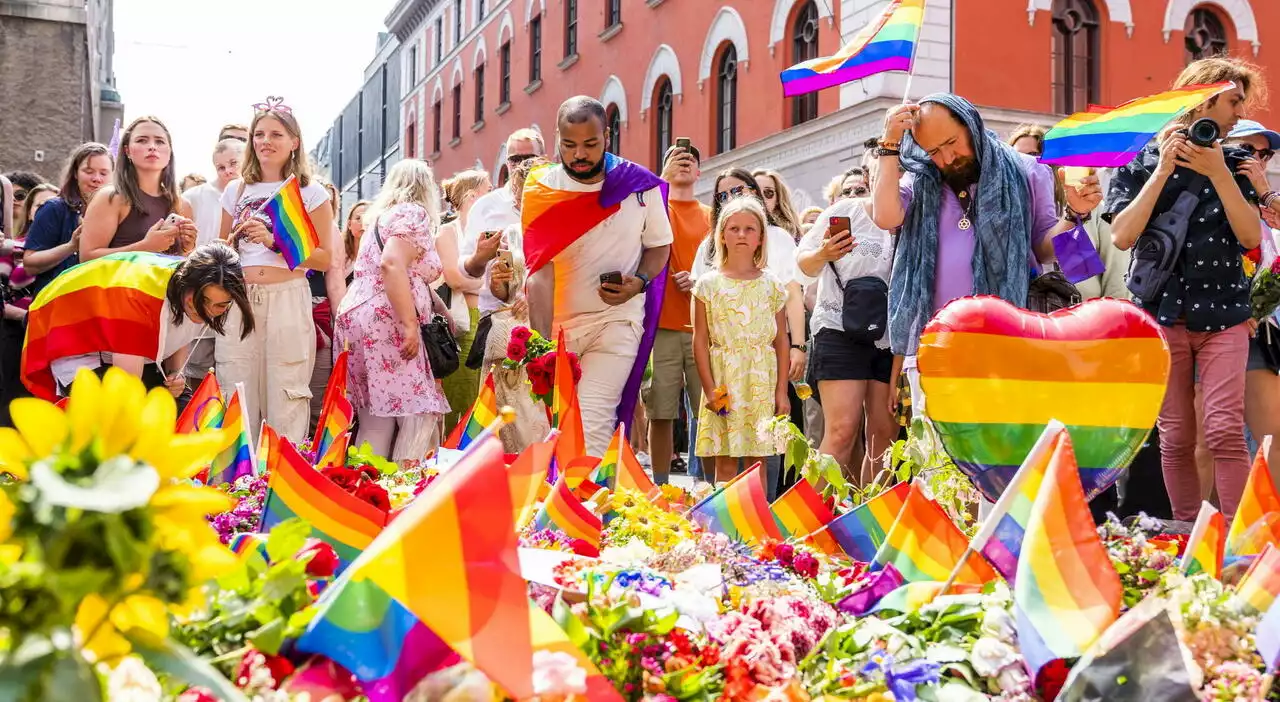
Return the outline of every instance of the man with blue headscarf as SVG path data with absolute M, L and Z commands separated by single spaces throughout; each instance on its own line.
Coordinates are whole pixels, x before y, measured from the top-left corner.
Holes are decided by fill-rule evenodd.
M 874 185 L 872 210 L 875 223 L 885 229 L 900 228 L 889 292 L 889 327 L 891 347 L 895 355 L 895 378 L 904 358 L 915 356 L 923 327 L 942 306 L 954 299 L 971 295 L 995 295 L 1017 306 L 1026 306 L 1028 286 L 1038 262 L 1053 260 L 1052 237 L 1075 228 L 1073 212 L 1085 216 L 1101 201 L 1102 193 L 1095 183 L 1081 189 L 1067 188 L 1067 205 L 1072 212 L 1058 213 L 1054 200 L 1054 173 L 1032 157 L 1017 153 L 986 128 L 976 107 L 964 98 L 948 93 L 936 93 L 915 104 L 897 105 L 888 111 L 878 153 L 880 176 Z M 893 178 L 900 166 L 909 174 L 900 182 Z M 913 403 L 922 399 L 913 382 Z

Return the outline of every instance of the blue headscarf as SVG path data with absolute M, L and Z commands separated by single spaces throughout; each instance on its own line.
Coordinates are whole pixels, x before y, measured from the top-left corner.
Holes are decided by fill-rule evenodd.
M 973 216 L 975 244 L 972 262 L 973 294 L 997 296 L 1019 307 L 1025 307 L 1030 276 L 1029 253 L 1032 221 L 1027 177 L 1019 161 L 1019 155 L 986 128 L 976 107 L 966 99 L 949 93 L 935 93 L 924 98 L 920 104 L 936 103 L 947 108 L 968 129 L 980 171 Z M 895 354 L 916 354 L 922 329 L 936 311 L 933 307 L 941 206 L 944 184 L 940 170 L 907 132 L 901 146 L 901 162 L 905 170 L 914 175 L 913 195 L 897 240 L 889 297 L 889 326 L 891 347 Z

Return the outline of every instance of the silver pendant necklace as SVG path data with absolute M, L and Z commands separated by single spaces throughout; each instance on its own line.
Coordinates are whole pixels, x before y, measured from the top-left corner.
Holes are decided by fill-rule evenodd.
M 970 214 L 972 207 L 972 201 L 968 196 L 967 191 L 960 191 L 957 195 L 963 209 L 963 213 L 958 222 L 958 228 L 964 232 L 972 228 L 972 221 L 970 218 Z

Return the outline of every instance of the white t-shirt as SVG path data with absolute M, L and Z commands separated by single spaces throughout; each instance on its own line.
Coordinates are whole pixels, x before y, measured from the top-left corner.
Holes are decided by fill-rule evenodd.
M 888 284 L 893 263 L 894 239 L 890 233 L 876 226 L 866 213 L 861 200 L 846 199 L 832 205 L 820 215 L 798 245 L 796 255 L 817 250 L 821 247 L 832 216 L 846 216 L 850 218 L 850 229 L 856 244 L 851 252 L 832 264 L 843 282 L 862 277 L 877 277 Z M 810 323 L 811 332 L 815 333 L 822 328 L 842 331 L 843 289 L 829 265 L 824 265 L 817 277 L 806 276 L 797 264 L 795 270 L 801 281 L 807 285 L 817 282 L 817 295 Z M 887 333 L 875 344 L 881 348 L 888 348 L 889 341 Z
M 553 258 L 555 269 L 555 297 L 554 324 L 572 329 L 619 321 L 628 321 L 638 325 L 643 323 L 645 297 L 638 295 L 622 305 L 610 306 L 599 297 L 600 275 L 615 271 L 631 276 L 636 271 L 645 249 L 671 245 L 673 236 L 660 188 L 656 187 L 645 192 L 629 196 L 621 203 L 618 211 L 584 234 Z M 556 166 L 543 177 L 545 183 L 559 190 L 581 192 L 599 192 L 603 183 L 580 183 L 566 174 L 562 166 Z
M 800 280 L 795 265 L 796 244 L 789 233 L 780 227 L 770 225 L 766 229 L 766 261 L 765 270 L 769 272 L 785 286 Z M 695 281 L 714 267 L 711 251 L 714 231 L 700 245 L 690 275 Z
M 506 231 L 513 225 L 519 225 L 522 217 L 516 207 L 513 195 L 507 186 L 493 190 L 475 201 L 469 213 L 465 230 L 460 238 L 459 245 L 459 265 L 475 253 L 480 234 L 487 231 Z
M 192 342 L 204 327 L 203 323 L 193 321 L 184 313 L 176 326 L 172 322 L 170 304 L 166 298 L 161 309 L 160 342 L 161 352 L 159 360 L 163 361 L 169 358 Z M 94 369 L 112 362 L 112 354 L 107 352 L 58 358 L 52 361 L 51 369 L 59 384 L 66 386 L 71 385 L 79 369 L 84 368 Z M 146 359 L 152 363 L 158 359 Z M 200 343 L 214 343 L 207 340 Z
M 244 186 L 241 193 L 242 179 L 237 179 L 228 184 L 221 197 L 220 202 L 222 210 L 232 215 L 233 226 L 238 225 L 249 212 L 260 209 L 284 181 L 264 182 Z M 261 266 L 288 268 L 283 256 L 256 242 L 243 242 L 238 245 L 242 267 Z M 313 182 L 301 189 L 304 203 L 308 212 L 313 212 L 321 205 L 328 206 L 330 193 L 322 186 Z M 269 217 L 259 210 L 255 216 L 270 229 L 272 224 Z M 328 242 L 321 240 L 322 247 Z
M 209 243 L 219 238 L 223 210 L 221 204 L 222 192 L 217 189 L 216 182 L 206 182 L 187 191 L 181 196 L 191 205 L 194 221 L 197 228 L 197 246 Z
M 502 234 L 503 246 L 512 253 L 513 262 L 517 271 L 517 279 L 515 283 L 519 284 L 519 271 L 524 271 L 523 242 L 521 225 L 517 223 L 506 227 Z M 486 264 L 483 280 L 483 284 L 478 294 L 477 308 L 481 314 L 487 314 L 511 304 L 500 300 L 491 293 L 489 287 L 490 277 L 494 264 L 498 261 L 496 256 Z M 465 261 L 471 254 L 461 259 Z

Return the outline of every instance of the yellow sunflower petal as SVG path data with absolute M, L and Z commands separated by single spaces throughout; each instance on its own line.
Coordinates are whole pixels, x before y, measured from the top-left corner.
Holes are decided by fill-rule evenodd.
M 121 369 L 113 367 L 106 372 L 102 386 L 102 401 L 99 408 L 100 424 L 99 434 L 103 458 L 108 458 L 125 453 L 136 441 L 140 430 L 141 412 L 144 404 L 145 388 L 141 380 Z
M 64 443 L 68 432 L 67 420 L 62 410 L 47 401 L 36 398 L 20 398 L 13 401 L 9 407 L 14 425 L 36 457 L 41 458 L 51 455 Z
M 103 398 L 101 381 L 95 373 L 88 369 L 82 369 L 76 376 L 71 389 L 70 399 L 67 405 L 67 417 L 71 436 L 70 451 L 79 452 L 92 440 L 99 428 L 100 420 L 100 404 Z
M 135 637 L 143 638 L 152 643 L 158 644 L 167 638 L 169 630 L 169 615 L 165 604 L 161 600 L 145 595 L 135 595 L 127 598 L 113 609 L 110 616 L 111 623 L 120 631 Z
M 192 571 L 191 575 L 193 582 L 202 583 L 215 579 L 239 566 L 239 561 L 234 552 L 216 541 L 201 548 L 192 556 Z
M 27 479 L 28 475 L 27 464 L 34 456 L 30 448 L 22 437 L 15 429 L 7 427 L 0 427 L 0 471 L 8 472 L 23 480 Z
M 236 505 L 236 499 L 216 488 L 200 487 L 188 484 L 163 485 L 151 498 L 150 505 L 154 510 L 168 510 L 176 507 L 182 514 L 200 518 L 209 515 L 228 511 Z
M 169 441 L 173 435 L 176 422 L 176 406 L 171 394 L 163 388 L 155 388 L 146 395 L 145 402 L 141 412 L 139 435 L 130 452 L 135 458 L 150 457 L 163 452 L 168 448 Z
M 15 512 L 15 508 L 4 490 L 0 490 L 0 543 L 6 542 L 12 533 L 12 518 Z
M 136 456 L 139 460 L 147 463 L 156 469 L 163 482 L 176 478 L 187 479 L 193 476 L 206 466 L 229 443 L 230 433 L 223 430 L 206 430 L 193 434 L 174 435 L 162 450 Z
M 17 563 L 22 555 L 22 546 L 18 544 L 0 544 L 0 567 L 10 567 Z
M 75 619 L 75 627 L 81 637 L 93 637 L 83 642 L 83 647 L 97 661 L 117 659 L 128 654 L 131 649 L 130 644 L 120 634 L 110 621 L 106 621 L 109 615 L 106 601 L 98 594 L 90 594 L 81 601 Z

